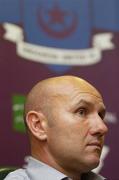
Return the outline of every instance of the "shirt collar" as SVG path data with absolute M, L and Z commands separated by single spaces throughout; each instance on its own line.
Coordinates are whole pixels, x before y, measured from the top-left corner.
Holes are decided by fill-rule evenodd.
M 48 180 L 46 179 L 51 180 L 60 180 L 67 177 L 67 176 L 48 165 L 32 157 L 27 157 L 25 160 L 27 163 L 28 164 L 23 167 L 25 168 L 28 175 L 30 179 L 37 180 L 39 180 L 39 178 L 42 180 Z M 41 173 L 41 177 L 40 176 Z M 42 179 L 40 178 L 42 177 Z

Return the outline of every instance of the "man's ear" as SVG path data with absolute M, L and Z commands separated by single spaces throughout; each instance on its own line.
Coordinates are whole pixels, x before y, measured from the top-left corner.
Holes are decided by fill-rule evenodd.
M 33 135 L 40 140 L 43 141 L 47 139 L 47 135 L 46 131 L 47 123 L 45 116 L 44 117 L 43 113 L 35 111 L 29 111 L 27 114 L 26 118 L 26 122 L 28 127 L 32 134 Z

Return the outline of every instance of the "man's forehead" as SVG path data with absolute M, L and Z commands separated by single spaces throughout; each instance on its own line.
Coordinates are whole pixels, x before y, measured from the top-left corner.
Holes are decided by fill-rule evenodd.
M 70 107 L 75 108 L 81 105 L 82 106 L 87 106 L 91 108 L 92 107 L 97 107 L 101 109 L 106 109 L 102 98 L 100 95 L 100 97 L 92 93 L 85 92 L 85 93 L 83 92 L 81 93 L 80 93 L 75 96 L 70 96 L 68 99 L 68 101 L 70 105 Z
M 84 84 L 68 82 L 68 83 L 61 84 L 57 85 L 51 89 L 51 91 L 53 94 L 68 95 L 73 97 L 81 95 L 86 94 L 89 96 L 89 95 L 94 96 L 98 98 L 102 98 L 101 94 L 98 92 L 98 90 L 91 85 L 89 84 L 85 84 L 84 82 Z
M 61 103 L 63 102 L 67 103 L 66 102 L 72 106 L 74 105 L 78 105 L 79 103 L 84 102 L 88 104 L 95 104 L 93 105 L 100 104 L 102 106 L 104 106 L 103 98 L 102 97 L 98 91 L 91 89 L 82 89 L 72 87 L 68 89 L 64 89 L 58 92 L 57 90 L 55 94 L 54 92 L 51 97 L 53 97 L 57 99 L 57 100 L 59 99 Z
M 88 103 L 92 102 L 103 103 L 103 100 L 101 96 L 99 95 L 101 94 L 95 94 L 94 92 L 94 95 L 92 91 L 92 93 L 88 92 L 81 92 L 74 97 L 72 95 L 72 99 L 76 99 L 78 102 L 88 102 L 86 103 L 90 102 Z

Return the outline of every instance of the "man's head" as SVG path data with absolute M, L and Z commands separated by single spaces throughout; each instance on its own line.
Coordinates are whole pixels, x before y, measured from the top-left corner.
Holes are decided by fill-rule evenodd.
M 72 175 L 74 172 L 74 176 L 79 173 L 83 173 L 88 171 L 96 167 L 99 163 L 100 156 L 102 148 L 104 141 L 104 136 L 107 131 L 107 128 L 104 122 L 105 108 L 102 97 L 98 91 L 90 84 L 86 81 L 80 78 L 73 76 L 61 76 L 44 80 L 35 85 L 28 95 L 25 106 L 26 121 L 30 134 L 31 147 L 32 155 L 36 158 L 42 161 L 67 174 Z

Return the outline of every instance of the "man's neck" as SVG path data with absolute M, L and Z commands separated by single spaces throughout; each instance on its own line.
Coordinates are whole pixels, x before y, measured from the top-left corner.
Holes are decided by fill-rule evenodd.
M 72 173 L 70 170 L 66 170 L 66 168 L 63 168 L 60 166 L 58 164 L 51 156 L 44 156 L 44 154 L 42 152 L 37 154 L 38 153 L 33 153 L 32 151 L 32 156 L 36 159 L 50 166 L 60 172 L 64 174 L 68 177 L 69 177 L 69 180 L 71 179 L 72 180 L 81 180 L 82 178 L 81 177 L 81 173 L 80 175 L 79 171 L 75 173 L 74 174 L 74 170 L 72 170 Z M 42 153 L 42 157 L 41 155 Z M 45 153 L 46 155 L 46 152 Z

